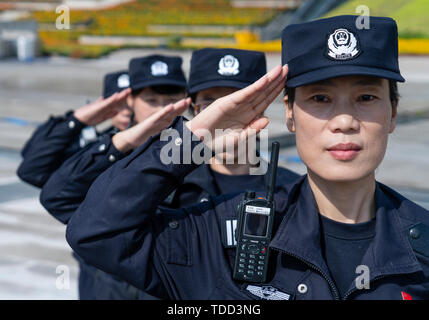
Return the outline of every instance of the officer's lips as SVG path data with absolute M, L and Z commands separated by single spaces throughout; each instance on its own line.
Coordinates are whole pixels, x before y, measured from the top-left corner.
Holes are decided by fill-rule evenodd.
M 350 160 L 356 157 L 357 155 L 362 149 L 359 145 L 353 143 L 349 143 L 345 144 L 344 143 L 340 143 L 330 147 L 326 149 L 332 156 L 334 158 L 338 160 Z

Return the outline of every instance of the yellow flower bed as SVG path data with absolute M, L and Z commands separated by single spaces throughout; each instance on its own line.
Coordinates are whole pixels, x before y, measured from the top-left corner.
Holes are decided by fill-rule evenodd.
M 402 54 L 429 54 L 429 39 L 404 39 L 400 38 L 399 41 L 399 53 Z
M 243 31 L 239 31 L 235 33 L 236 46 L 233 46 L 238 49 L 251 50 L 257 51 L 272 52 L 281 52 L 281 40 L 265 41 L 260 41 L 259 35 L 250 31 L 244 30 Z

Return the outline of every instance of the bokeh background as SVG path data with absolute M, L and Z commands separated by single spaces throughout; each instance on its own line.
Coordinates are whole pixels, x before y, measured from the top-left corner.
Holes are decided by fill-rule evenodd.
M 123 0 L 23 1 L 0 1 L 0 299 L 77 299 L 77 282 L 78 268 L 64 237 L 65 227 L 51 217 L 38 202 L 39 190 L 20 181 L 16 175 L 16 170 L 21 160 L 20 150 L 37 126 L 51 115 L 58 115 L 94 100 L 102 94 L 102 80 L 105 73 L 126 68 L 131 58 L 154 53 L 182 56 L 184 69 L 187 74 L 192 50 L 204 47 L 229 47 L 265 51 L 269 69 L 280 63 L 281 31 L 286 25 L 339 14 L 363 14 L 355 9 L 366 5 L 371 15 L 392 17 L 398 22 L 399 36 L 400 69 L 407 82 L 398 86 L 401 95 L 397 129 L 391 136 L 385 160 L 377 171 L 377 178 L 428 209 L 429 207 L 429 1 L 425 0 L 271 0 Z M 280 165 L 304 173 L 305 169 L 297 154 L 293 136 L 288 133 L 284 123 L 284 109 L 280 96 L 266 112 L 270 119 L 269 130 L 270 140 L 281 141 Z M 64 267 L 69 271 L 70 288 L 57 288 L 57 281 Z M 64 28 L 67 9 L 69 13 L 70 29 Z

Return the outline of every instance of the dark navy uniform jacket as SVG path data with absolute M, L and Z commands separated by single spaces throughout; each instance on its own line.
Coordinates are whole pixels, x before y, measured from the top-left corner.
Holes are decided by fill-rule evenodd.
M 61 222 L 66 224 L 84 199 L 89 188 L 94 180 L 114 163 L 126 155 L 118 151 L 112 142 L 110 133 L 100 138 L 97 142 L 73 155 L 56 171 L 52 175 L 43 187 L 40 197 L 40 201 L 50 214 Z M 217 186 L 211 173 L 208 165 L 202 165 L 186 177 L 184 183 L 167 197 L 163 205 L 169 207 L 188 206 L 197 202 L 206 201 L 212 196 L 220 195 L 222 193 Z M 128 291 L 130 295 L 119 296 L 112 292 L 109 296 L 101 295 L 102 298 L 130 298 L 137 295 L 131 293 L 131 289 L 117 278 L 94 268 L 93 272 L 99 277 L 105 279 L 104 282 L 111 282 L 116 288 L 127 287 L 119 291 Z M 300 176 L 292 171 L 280 168 L 278 181 L 292 181 Z M 249 186 L 249 188 L 265 189 L 264 176 L 260 176 L 259 185 Z M 152 298 L 141 292 L 138 297 L 145 299 Z
M 81 149 L 80 138 L 81 132 L 87 126 L 73 116 L 73 111 L 69 111 L 65 115 L 56 117 L 50 117 L 45 123 L 38 127 L 26 144 L 21 152 L 23 159 L 17 171 L 17 175 L 24 181 L 41 189 L 54 171 L 57 170 L 66 159 Z M 113 127 L 107 129 L 104 133 L 114 131 Z
M 103 173 L 92 185 L 84 201 L 69 221 L 66 237 L 72 248 L 89 263 L 110 273 L 115 274 L 143 290 L 160 297 L 174 299 L 259 299 L 248 287 L 253 284 L 232 280 L 232 276 L 235 248 L 225 248 L 222 241 L 222 224 L 225 219 L 236 217 L 236 209 L 242 195 L 224 195 L 188 208 L 176 210 L 164 209 L 157 213 L 157 208 L 164 198 L 180 185 L 186 176 L 196 169 L 197 164 L 163 164 L 160 160 L 160 150 L 167 144 L 155 137 Z M 401 299 L 404 291 L 414 299 L 429 299 L 429 217 L 428 212 L 382 184 L 377 182 L 375 195 L 376 205 L 376 234 L 361 262 L 370 269 L 370 289 L 357 289 L 353 283 L 344 298 L 353 299 Z M 306 175 L 292 184 L 277 188 L 275 196 L 276 212 L 275 234 L 269 245 L 270 259 L 267 281 L 264 285 L 282 293 L 282 297 L 298 299 L 338 299 L 339 295 L 322 255 L 320 246 L 321 236 L 317 207 Z M 173 124 L 174 128 L 182 132 L 183 121 L 179 117 Z M 193 149 L 199 142 L 192 142 Z
M 66 160 L 50 177 L 43 187 L 40 196 L 40 202 L 51 215 L 62 223 L 66 224 L 75 210 L 83 200 L 90 186 L 95 179 L 99 175 L 108 168 L 115 162 L 121 159 L 126 155 L 116 149 L 112 142 L 113 133 L 103 135 L 98 141 L 77 152 Z
M 98 141 L 88 148 L 81 150 L 65 161 L 63 165 L 56 171 L 52 175 L 43 188 L 40 197 L 40 201 L 47 211 L 60 221 L 66 224 L 84 199 L 89 188 L 95 179 L 117 161 L 126 156 L 115 148 L 111 140 L 111 135 L 105 135 Z M 217 196 L 223 193 L 218 186 L 211 172 L 209 165 L 203 164 L 185 177 L 183 183 L 169 195 L 163 202 L 163 206 L 171 208 L 176 208 L 184 206 L 189 206 L 196 203 L 207 201 L 210 197 Z M 298 178 L 298 174 L 284 168 L 278 168 L 277 184 L 290 182 Z M 258 185 L 249 185 L 248 188 L 255 190 L 265 190 L 265 175 L 260 175 L 258 181 Z M 142 182 L 144 188 L 147 185 Z

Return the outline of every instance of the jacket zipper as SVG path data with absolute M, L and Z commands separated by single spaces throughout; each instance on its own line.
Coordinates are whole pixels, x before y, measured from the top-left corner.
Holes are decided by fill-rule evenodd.
M 353 293 L 358 290 L 366 290 L 364 289 L 357 289 L 356 287 L 354 288 L 349 291 L 344 295 L 343 300 L 345 300 Z M 370 285 L 376 280 L 380 280 L 378 279 L 386 277 L 389 275 L 381 275 L 376 277 L 371 280 L 370 281 Z
M 328 283 L 334 296 L 335 301 L 336 300 L 341 300 L 340 296 L 335 284 L 334 283 L 324 271 L 319 268 L 315 265 L 307 261 L 296 255 L 277 248 L 270 248 L 272 249 L 283 253 L 293 257 L 301 261 L 322 275 L 323 277 Z

